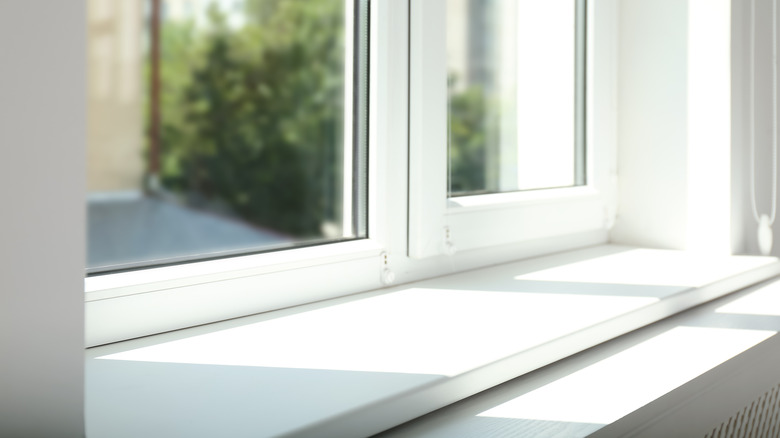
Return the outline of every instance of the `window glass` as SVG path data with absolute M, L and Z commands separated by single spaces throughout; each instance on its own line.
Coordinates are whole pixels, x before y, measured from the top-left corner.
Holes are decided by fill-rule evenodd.
M 88 4 L 88 268 L 93 273 L 366 237 L 366 198 L 367 0 L 90 0 Z
M 447 0 L 447 39 L 449 110 L 449 195 L 454 196 L 585 185 L 584 127 L 585 15 L 584 0 Z

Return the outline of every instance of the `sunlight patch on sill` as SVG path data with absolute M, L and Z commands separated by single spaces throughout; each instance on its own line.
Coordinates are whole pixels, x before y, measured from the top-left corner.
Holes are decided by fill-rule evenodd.
M 491 417 L 578 423 L 609 424 L 645 405 L 772 336 L 775 331 L 688 327 L 680 326 L 535 390 L 479 414 L 478 417 Z M 649 369 L 653 372 L 635 372 Z
M 420 288 L 408 288 L 342 304 L 250 324 L 244 326 L 100 357 L 99 359 L 262 367 L 425 374 L 455 376 L 500 360 L 609 319 L 657 302 L 659 298 L 591 295 Z
M 733 301 L 717 309 L 716 313 L 774 316 L 780 316 L 780 282 L 773 282 L 768 285 L 762 287 L 755 292 Z
M 515 280 L 557 281 L 564 280 L 568 282 L 614 284 L 658 286 L 701 287 L 727 277 L 741 273 L 755 265 L 755 257 L 740 257 L 708 256 L 704 254 L 687 252 L 647 249 L 634 249 L 623 252 L 594 258 L 515 276 Z

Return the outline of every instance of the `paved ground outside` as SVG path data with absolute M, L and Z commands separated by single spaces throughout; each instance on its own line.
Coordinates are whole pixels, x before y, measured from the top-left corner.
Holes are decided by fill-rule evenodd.
M 137 194 L 93 197 L 88 201 L 88 267 L 92 268 L 154 260 L 176 258 L 201 254 L 213 254 L 221 252 L 275 246 L 293 242 L 293 238 L 243 223 L 238 219 L 186 207 L 169 201 Z

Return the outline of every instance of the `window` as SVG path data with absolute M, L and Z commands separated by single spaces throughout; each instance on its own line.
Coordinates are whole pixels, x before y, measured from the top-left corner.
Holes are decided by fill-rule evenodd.
M 290 1 L 262 0 L 135 0 L 131 1 L 91 0 L 89 11 L 89 59 L 88 268 L 96 273 L 206 259 L 366 237 L 366 166 L 367 18 L 365 2 L 340 0 Z
M 466 0 L 449 0 L 447 6 L 448 144 L 448 196 L 453 197 L 524 190 L 585 185 L 584 127 L 585 103 L 585 2 L 568 0 L 545 1 L 515 0 L 470 1 Z
M 612 31 L 610 6 L 574 0 L 536 1 L 501 1 L 438 0 L 421 5 L 412 5 L 411 90 L 410 184 L 420 188 L 410 193 L 410 257 L 421 259 L 459 251 L 478 249 L 561 236 L 603 232 L 609 227 L 614 210 L 613 96 L 611 44 L 604 40 Z
M 318 107 L 329 116 L 340 116 L 339 128 L 322 138 L 295 130 L 295 134 L 319 139 L 332 145 L 353 145 L 365 137 L 365 153 L 346 147 L 331 148 L 341 169 L 337 194 L 331 198 L 330 226 L 316 220 L 309 238 L 298 239 L 291 249 L 258 252 L 256 245 L 248 249 L 252 253 L 204 259 L 89 276 L 86 281 L 87 345 L 94 345 L 336 297 L 400 283 L 606 241 L 609 218 L 614 207 L 610 174 L 613 170 L 612 55 L 614 12 L 607 2 L 555 1 L 539 6 L 551 26 L 569 29 L 570 70 L 565 73 L 568 105 L 560 117 L 567 120 L 568 132 L 555 142 L 569 155 L 555 163 L 567 169 L 560 180 L 528 185 L 518 180 L 513 186 L 480 187 L 474 190 L 451 191 L 448 119 L 452 125 L 454 116 L 448 109 L 467 88 L 450 81 L 448 50 L 448 20 L 460 5 L 476 8 L 514 3 L 516 8 L 534 7 L 532 2 L 430 0 L 403 2 L 392 0 L 350 1 L 245 0 L 244 7 L 336 6 L 342 13 L 345 45 L 341 57 L 350 60 L 348 41 L 354 41 L 355 52 L 366 51 L 365 64 L 342 62 L 339 72 L 329 75 L 329 85 L 345 88 L 334 105 Z M 511 111 L 493 113 L 488 119 L 502 122 L 507 135 L 517 137 L 515 153 L 498 141 L 482 147 L 499 151 L 497 164 L 513 153 L 518 166 L 537 154 L 520 142 L 521 133 L 510 133 L 517 115 Z M 257 40 L 281 38 L 260 30 L 241 43 L 251 48 Z M 241 34 L 244 24 L 230 24 L 229 13 L 221 19 L 226 32 Z M 181 13 L 189 17 L 199 17 L 197 2 Z M 295 97 L 303 102 L 322 97 L 313 91 Z M 506 52 L 513 53 L 521 41 L 518 30 Z M 519 56 L 514 69 L 500 70 L 501 75 L 518 76 Z M 318 19 L 298 24 L 321 31 Z M 568 11 L 568 18 L 557 16 L 551 3 Z M 315 63 L 309 63 L 304 73 L 322 73 Z M 316 55 L 326 57 L 331 46 L 326 43 Z M 227 62 L 253 62 L 251 57 L 223 60 Z M 306 165 L 322 164 L 324 159 L 306 161 Z M 247 249 L 234 247 L 218 256 Z M 224 69 L 217 79 L 230 80 Z M 203 31 L 206 36 L 215 30 L 206 26 Z M 344 158 L 353 150 L 351 165 Z M 349 99 L 347 89 L 359 90 Z M 168 16 L 176 14 L 170 2 Z M 281 88 L 257 92 L 282 92 Z M 519 9 L 511 16 L 521 19 Z M 273 123 L 287 124 L 283 117 Z

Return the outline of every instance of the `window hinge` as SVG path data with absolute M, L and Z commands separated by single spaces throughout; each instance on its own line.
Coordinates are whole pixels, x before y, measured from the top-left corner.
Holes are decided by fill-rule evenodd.
M 445 255 L 450 256 L 454 255 L 457 251 L 457 248 L 453 242 L 451 237 L 451 233 L 449 227 L 445 225 L 444 229 L 443 252 Z
M 388 252 L 382 252 L 380 255 L 382 265 L 381 270 L 381 282 L 385 285 L 389 285 L 395 282 L 395 273 L 390 269 L 388 256 Z

